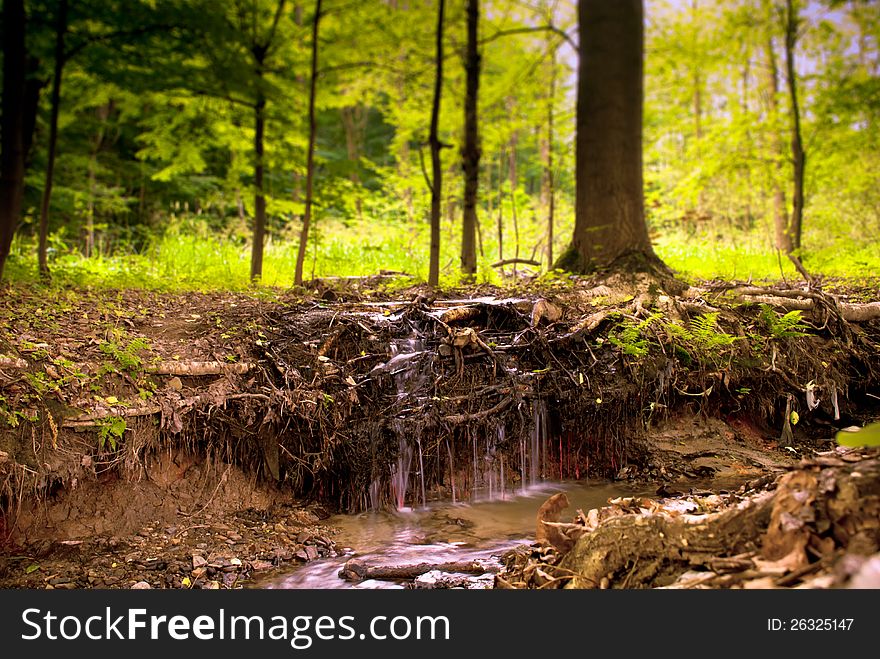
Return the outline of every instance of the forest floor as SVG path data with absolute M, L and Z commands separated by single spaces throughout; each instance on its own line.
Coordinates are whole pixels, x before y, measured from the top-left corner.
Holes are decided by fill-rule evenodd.
M 53 290 L 20 286 L 0 293 L 0 586 L 36 588 L 132 587 L 229 588 L 247 584 L 256 574 L 337 553 L 333 530 L 322 523 L 330 513 L 394 505 L 395 491 L 376 470 L 394 462 L 402 435 L 424 439 L 426 495 L 437 500 L 480 487 L 482 477 L 452 459 L 473 434 L 505 429 L 509 440 L 495 448 L 513 461 L 520 441 L 544 419 L 544 438 L 553 437 L 541 460 L 546 473 L 565 479 L 592 477 L 642 482 L 657 487 L 657 501 L 615 501 L 607 511 L 579 515 L 572 524 L 555 517 L 572 542 L 630 519 L 675 526 L 697 513 L 738 518 L 744 540 L 688 553 L 643 542 L 639 533 L 683 538 L 686 544 L 715 531 L 709 516 L 683 532 L 628 521 L 642 530 L 618 529 L 611 546 L 625 536 L 645 546 L 642 562 L 610 553 L 602 566 L 578 567 L 583 587 L 648 587 L 673 583 L 686 572 L 750 575 L 739 579 L 703 579 L 703 587 L 729 587 L 764 578 L 763 585 L 796 586 L 843 562 L 858 571 L 852 556 L 877 555 L 878 526 L 815 513 L 819 503 L 846 491 L 845 509 L 877 510 L 880 475 L 871 450 L 837 455 L 834 432 L 880 418 L 880 283 L 835 281 L 816 287 L 782 285 L 765 288 L 716 281 L 673 292 L 631 276 L 433 293 L 422 288 L 390 289 L 383 277 L 316 281 L 306 292 L 164 294 L 140 291 Z M 570 583 L 574 551 L 535 546 L 510 557 L 502 586 L 553 587 Z M 757 569 L 755 559 L 780 562 L 779 547 L 762 555 L 760 541 L 776 524 L 793 544 L 786 563 Z M 793 487 L 812 512 L 772 503 Z M 693 479 L 711 479 L 724 494 L 688 491 Z M 805 486 L 780 481 L 808 471 L 815 477 Z

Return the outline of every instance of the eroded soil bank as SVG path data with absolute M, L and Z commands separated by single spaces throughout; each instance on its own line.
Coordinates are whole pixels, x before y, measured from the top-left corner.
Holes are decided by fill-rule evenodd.
M 414 289 L 392 294 L 362 280 L 315 286 L 307 297 L 286 294 L 273 296 L 65 292 L 48 301 L 37 292 L 5 291 L 0 299 L 0 421 L 0 487 L 4 548 L 0 563 L 0 585 L 36 587 L 237 587 L 261 572 L 335 553 L 334 532 L 321 524 L 329 512 L 425 504 L 427 500 L 471 497 L 495 487 L 590 476 L 650 483 L 662 495 L 693 478 L 715 478 L 720 486 L 774 475 L 828 447 L 837 427 L 861 424 L 876 415 L 880 328 L 873 312 L 876 289 L 832 295 L 805 290 L 695 289 L 675 297 L 637 280 L 563 282 L 520 290 L 453 291 L 438 299 Z

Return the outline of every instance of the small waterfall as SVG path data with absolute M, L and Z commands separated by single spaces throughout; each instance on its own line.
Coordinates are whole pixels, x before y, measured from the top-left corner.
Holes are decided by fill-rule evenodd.
M 530 441 L 530 485 L 536 485 L 544 478 L 547 461 L 548 439 L 547 407 L 544 400 L 534 400 L 532 406 L 534 426 Z
M 369 488 L 370 509 L 376 511 L 380 510 L 381 504 L 381 490 L 382 482 L 380 477 L 376 477 L 371 482 Z
M 426 498 L 425 477 L 423 456 L 421 439 L 420 436 L 417 440 L 419 463 L 419 473 L 421 489 L 422 507 L 427 507 Z
M 502 451 L 501 453 L 498 453 L 499 459 L 499 470 L 500 497 L 503 501 L 505 498 L 505 486 L 504 455 Z M 496 447 L 504 445 L 505 435 L 505 428 L 503 422 L 497 426 L 497 432 Z
M 392 423 L 395 432 L 398 436 L 399 442 L 399 451 L 396 463 L 391 466 L 391 485 L 394 496 L 397 509 L 401 509 L 405 507 L 406 495 L 409 483 L 409 476 L 413 454 L 413 449 L 406 441 L 403 431 L 403 422 L 399 419 L 394 419 Z
M 449 470 L 451 483 L 452 499 L 453 504 L 457 503 L 455 477 L 455 468 L 453 455 L 450 443 L 448 438 L 446 438 L 446 445 L 449 458 Z

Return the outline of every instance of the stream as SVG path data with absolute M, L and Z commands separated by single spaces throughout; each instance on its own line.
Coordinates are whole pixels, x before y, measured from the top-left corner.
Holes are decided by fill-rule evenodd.
M 563 513 L 565 518 L 574 516 L 578 508 L 585 511 L 606 505 L 609 497 L 651 495 L 652 491 L 634 488 L 626 483 L 578 482 L 533 485 L 524 490 L 466 503 L 435 502 L 416 509 L 407 508 L 394 512 L 369 512 L 356 515 L 338 515 L 327 519 L 324 523 L 341 530 L 335 538 L 337 545 L 345 550 L 345 556 L 317 560 L 254 583 L 252 587 L 269 589 L 336 588 L 402 588 L 394 582 L 368 580 L 355 584 L 341 579 L 337 574 L 345 562 L 356 557 L 372 565 L 405 565 L 497 559 L 505 550 L 534 541 L 537 510 L 546 499 L 555 492 L 565 491 L 572 505 Z

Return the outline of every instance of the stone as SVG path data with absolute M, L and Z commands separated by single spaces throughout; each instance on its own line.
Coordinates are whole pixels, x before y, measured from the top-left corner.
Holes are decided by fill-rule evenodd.
M 196 554 L 192 555 L 192 565 L 194 570 L 206 566 L 208 562 L 203 556 Z
M 144 581 L 139 581 L 131 586 L 131 589 L 136 590 L 141 590 L 152 589 L 152 586 L 148 582 Z

